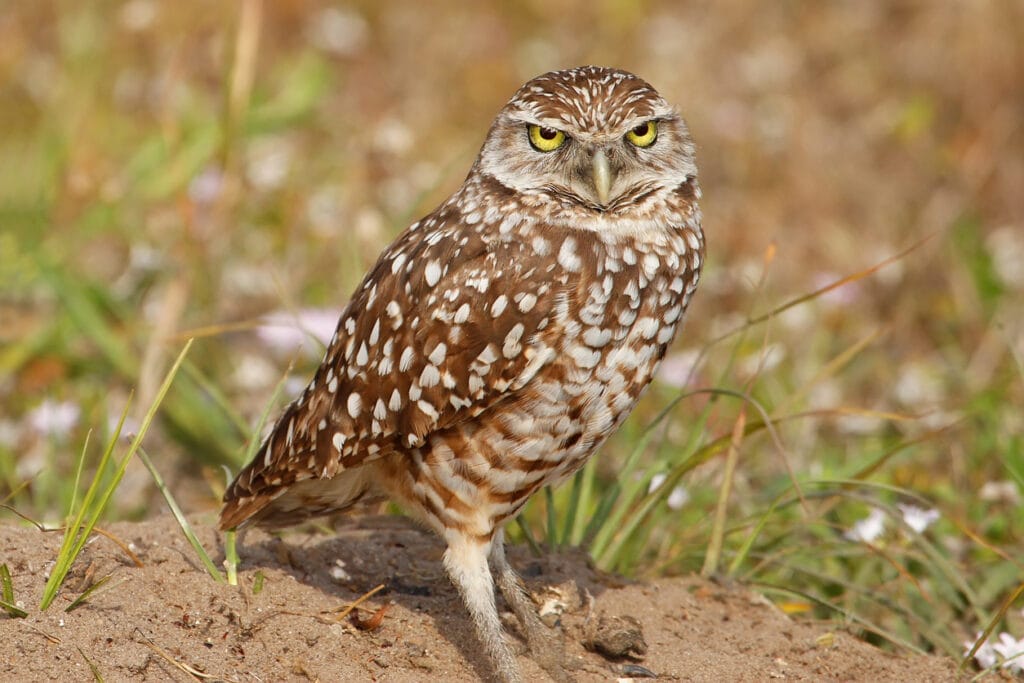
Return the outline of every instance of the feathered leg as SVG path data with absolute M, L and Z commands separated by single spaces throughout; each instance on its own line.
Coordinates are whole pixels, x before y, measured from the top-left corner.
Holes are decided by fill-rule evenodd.
M 506 683 L 519 683 L 521 679 L 514 653 L 505 638 L 496 608 L 493 579 L 487 560 L 493 544 L 470 538 L 453 530 L 445 534 L 448 546 L 444 556 L 444 565 L 451 580 L 458 590 L 472 618 L 478 636 L 498 674 L 499 678 Z

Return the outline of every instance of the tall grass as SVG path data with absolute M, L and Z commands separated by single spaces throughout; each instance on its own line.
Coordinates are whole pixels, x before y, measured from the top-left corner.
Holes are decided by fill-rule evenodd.
M 168 372 L 153 401 L 147 410 L 137 434 L 133 436 L 126 452 L 118 463 L 111 464 L 111 458 L 120 437 L 129 408 L 127 404 L 96 468 L 96 472 L 81 502 L 76 502 L 77 495 L 72 494 L 64 539 L 43 591 L 40 608 L 45 611 L 56 597 L 71 567 L 93 532 L 96 525 L 121 481 L 129 462 L 138 450 L 192 343 L 190 339 Z M 77 487 L 85 458 L 84 448 L 76 469 L 75 483 Z

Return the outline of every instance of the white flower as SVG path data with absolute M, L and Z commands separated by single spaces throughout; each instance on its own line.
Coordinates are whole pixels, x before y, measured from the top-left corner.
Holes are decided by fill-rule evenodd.
M 666 501 L 667 506 L 671 510 L 679 510 L 687 503 L 690 497 L 688 491 L 682 485 L 678 485 L 673 488 Z
M 59 402 L 47 399 L 28 414 L 28 422 L 32 429 L 41 435 L 47 435 L 59 438 L 66 437 L 78 422 L 80 415 L 80 409 L 77 404 L 70 402 Z
M 310 338 L 318 341 L 326 347 L 334 333 L 340 313 L 333 309 L 303 309 L 297 312 L 279 311 L 265 315 L 262 319 L 262 324 L 256 330 L 258 338 L 267 346 L 276 352 L 285 355 L 291 354 L 305 345 L 308 354 L 317 357 L 321 355 L 321 350 L 314 345 L 303 344 Z
M 157 18 L 159 9 L 158 3 L 152 0 L 132 0 L 121 7 L 119 19 L 125 29 L 135 32 L 141 32 L 149 28 Z
M 993 642 L 991 638 L 980 646 L 974 656 L 977 663 L 984 669 L 992 668 L 998 664 L 1004 669 L 1016 674 L 1024 673 L 1024 639 L 1018 640 L 1008 633 L 1004 632 L 998 635 L 998 642 Z M 975 644 L 969 641 L 964 643 L 965 649 L 965 656 Z M 982 637 L 980 631 L 975 639 Z
M 280 376 L 280 372 L 273 363 L 263 357 L 244 353 L 239 359 L 233 373 L 235 384 L 239 387 L 248 391 L 260 391 L 269 386 L 273 386 Z
M 1003 659 L 1003 667 L 1015 673 L 1024 673 L 1024 639 L 1018 640 L 1012 637 L 1009 633 L 1004 632 L 999 634 L 999 642 L 992 646 Z
M 667 477 L 666 473 L 658 473 L 653 475 L 649 483 L 648 488 L 648 494 L 653 493 L 656 489 L 660 487 Z
M 926 510 L 913 505 L 898 504 L 897 507 L 902 512 L 903 520 L 911 529 L 918 533 L 922 533 L 932 524 L 939 519 L 940 515 L 939 511 L 935 509 Z
M 978 497 L 983 501 L 1000 502 L 1015 505 L 1020 502 L 1020 497 L 1017 484 L 1011 480 L 1005 480 L 1001 481 L 992 481 L 984 483 L 978 493 Z
M 298 396 L 306 388 L 309 383 L 309 378 L 299 375 L 291 375 L 286 380 L 283 387 L 282 395 L 287 396 Z
M 863 286 L 854 280 L 829 290 L 817 297 L 823 307 L 828 309 L 845 308 L 856 302 L 862 296 Z M 843 278 L 840 274 L 827 271 L 823 271 L 815 274 L 812 279 L 812 285 L 816 289 L 831 285 Z
M 1020 225 L 1007 225 L 992 231 L 986 239 L 985 244 L 991 258 L 994 271 L 1003 284 L 1012 289 L 1024 289 L 1024 244 Z
M 218 166 L 208 166 L 191 179 L 188 189 L 188 194 L 191 200 L 198 205 L 209 206 L 219 197 L 224 185 L 224 173 Z
M 885 420 L 879 415 L 866 413 L 844 413 L 837 416 L 836 421 L 836 425 L 841 433 L 859 435 L 877 433 Z
M 683 485 L 676 485 L 669 494 L 666 500 L 667 507 L 671 510 L 675 511 L 680 509 L 688 502 L 690 497 L 688 492 Z M 648 494 L 652 493 L 662 485 L 668 476 L 664 473 L 658 473 L 652 476 L 648 486 Z
M 334 8 L 329 8 L 321 11 L 312 17 L 307 27 L 307 34 L 311 42 L 320 49 L 344 57 L 358 54 L 366 43 L 369 30 L 366 20 L 354 10 Z
M 247 152 L 246 175 L 249 182 L 258 189 L 264 191 L 272 191 L 282 186 L 291 169 L 294 158 L 294 144 L 286 138 L 281 136 L 259 138 L 248 145 Z
M 872 508 L 868 516 L 864 519 L 858 522 L 849 530 L 844 535 L 848 540 L 870 543 L 877 539 L 883 533 L 886 516 L 882 510 L 877 508 Z
M 695 370 L 695 366 L 701 353 L 695 348 L 672 353 L 667 356 L 661 364 L 656 374 L 657 378 L 662 382 L 670 386 L 681 389 L 686 387 L 692 381 Z
M 784 346 L 778 343 L 772 343 L 760 349 L 756 352 L 744 358 L 740 361 L 738 369 L 741 374 L 748 377 L 759 373 L 763 374 L 769 372 L 778 366 L 786 357 L 786 352 Z
M 906 365 L 901 369 L 895 381 L 894 390 L 897 400 L 906 406 L 918 410 L 932 407 L 940 402 L 945 398 L 943 385 L 938 366 L 922 362 L 914 362 Z

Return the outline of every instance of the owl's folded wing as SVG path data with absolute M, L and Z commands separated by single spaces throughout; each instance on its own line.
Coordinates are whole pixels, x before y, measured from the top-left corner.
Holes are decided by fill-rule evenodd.
M 553 314 L 564 305 L 565 287 L 541 270 L 551 261 L 541 259 L 532 245 L 509 241 L 486 241 L 476 231 L 444 229 L 436 217 L 410 227 L 383 255 L 357 290 L 344 313 L 321 366 L 305 392 L 286 409 L 251 463 L 240 472 L 226 494 L 222 526 L 233 527 L 259 510 L 242 502 L 273 499 L 275 493 L 300 480 L 330 477 L 373 458 L 422 445 L 430 434 L 473 418 L 519 390 L 556 355 L 547 342 L 553 335 Z

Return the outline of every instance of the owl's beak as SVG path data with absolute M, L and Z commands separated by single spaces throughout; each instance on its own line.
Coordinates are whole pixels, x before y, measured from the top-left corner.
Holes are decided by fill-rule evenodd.
M 599 202 L 603 207 L 609 203 L 611 187 L 614 180 L 608 158 L 603 149 L 597 149 L 592 156 L 592 175 L 594 186 Z

